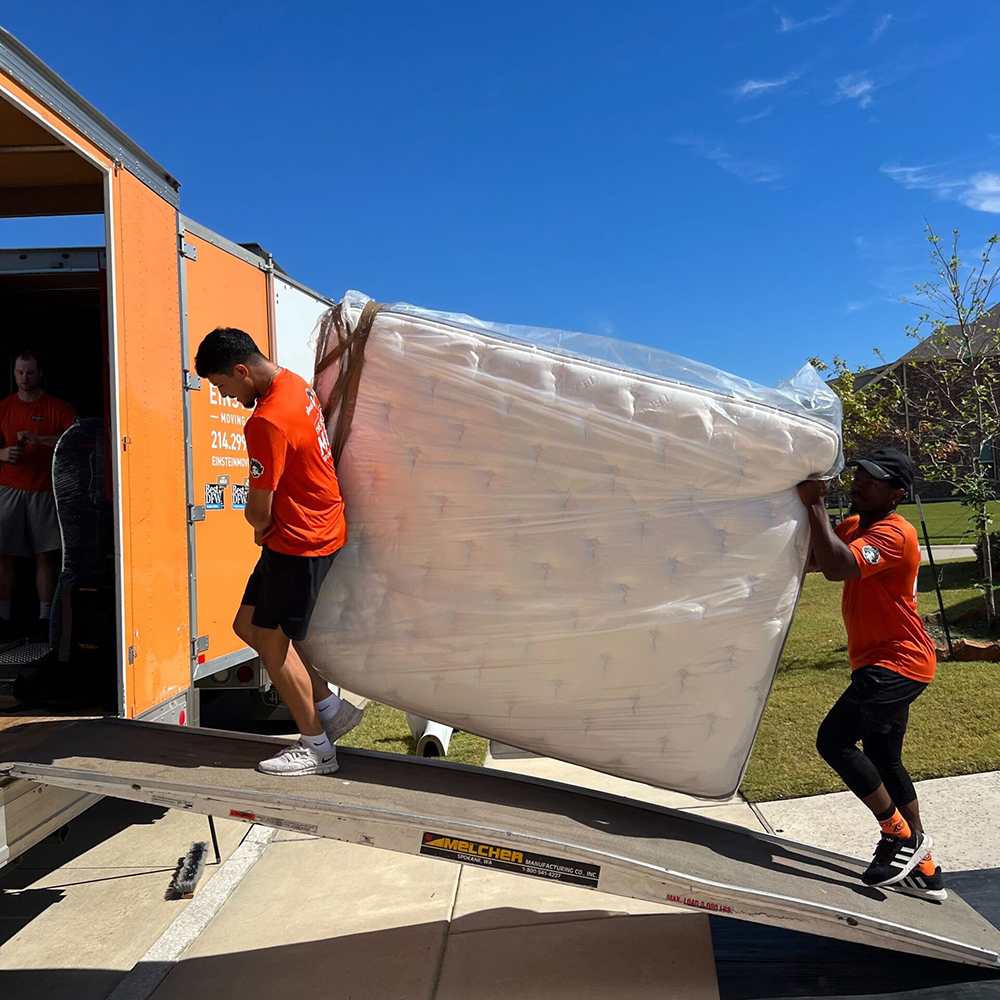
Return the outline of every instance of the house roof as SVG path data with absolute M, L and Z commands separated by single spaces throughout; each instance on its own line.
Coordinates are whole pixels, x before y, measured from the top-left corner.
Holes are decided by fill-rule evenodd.
M 960 326 L 952 323 L 944 328 L 944 340 L 932 334 L 921 339 L 915 347 L 892 363 L 868 370 L 856 379 L 856 387 L 860 389 L 872 384 L 904 365 L 931 358 L 942 359 L 958 359 L 966 349 Z M 970 346 L 974 354 L 985 350 L 990 353 L 1000 353 L 997 346 L 997 339 L 1000 335 L 1000 302 L 984 314 L 972 327 Z

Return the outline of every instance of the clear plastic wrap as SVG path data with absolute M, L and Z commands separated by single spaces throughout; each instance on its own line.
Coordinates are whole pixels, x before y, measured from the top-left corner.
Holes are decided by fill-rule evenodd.
M 438 322 L 455 329 L 521 344 L 528 344 L 579 360 L 600 362 L 625 372 L 648 375 L 721 394 L 726 394 L 814 417 L 828 424 L 841 434 L 842 408 L 839 398 L 809 363 L 771 389 L 696 361 L 658 349 L 600 335 L 481 321 L 467 315 L 441 312 L 401 303 L 387 308 L 393 314 Z M 355 319 L 369 298 L 359 291 L 348 291 L 341 303 Z M 829 470 L 828 475 L 835 475 L 842 467 L 842 463 Z
M 53 461 L 53 485 L 62 539 L 61 587 L 114 587 L 114 543 L 113 510 L 107 487 L 106 427 L 101 418 L 79 419 L 60 437 Z
M 114 647 L 114 586 L 115 582 L 114 525 L 107 451 L 107 427 L 101 418 L 78 418 L 59 438 L 53 458 L 53 486 L 62 542 L 62 564 L 52 608 L 50 639 L 60 648 L 60 659 L 93 666 L 98 684 L 109 683 L 114 690 L 113 672 L 102 668 L 110 662 Z M 95 685 L 94 694 L 99 698 L 105 688 Z
M 338 467 L 347 510 L 349 541 L 330 574 L 315 612 L 307 646 L 315 664 L 331 681 L 412 713 L 544 754 L 667 788 L 717 798 L 733 793 L 745 767 L 799 592 L 809 545 L 806 518 L 793 486 L 809 476 L 833 474 L 841 465 L 839 400 L 810 367 L 772 390 L 666 353 L 600 337 L 494 325 L 401 305 L 382 308 L 372 325 L 349 437 Z M 318 346 L 321 358 L 352 330 L 367 298 L 349 292 Z M 334 363 L 315 380 L 320 400 L 328 400 L 339 371 Z

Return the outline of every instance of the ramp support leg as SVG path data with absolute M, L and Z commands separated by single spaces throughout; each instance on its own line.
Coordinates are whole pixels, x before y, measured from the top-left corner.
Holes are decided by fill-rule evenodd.
M 208 821 L 215 857 L 215 864 L 221 864 L 221 859 L 217 835 L 214 822 L 214 818 L 212 815 L 208 815 Z

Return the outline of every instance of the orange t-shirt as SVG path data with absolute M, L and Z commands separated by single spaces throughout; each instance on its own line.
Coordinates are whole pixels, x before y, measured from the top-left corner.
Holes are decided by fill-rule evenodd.
M 43 437 L 60 435 L 73 424 L 76 416 L 74 408 L 68 403 L 44 392 L 32 403 L 23 402 L 16 393 L 0 401 L 0 446 L 5 448 L 17 443 L 19 432 L 24 431 Z M 0 486 L 37 492 L 53 491 L 52 474 L 53 447 L 26 441 L 23 455 L 16 466 L 5 462 L 0 465 Z
M 848 638 L 848 649 L 852 671 L 869 664 L 887 667 L 913 680 L 926 683 L 933 678 L 936 667 L 935 649 L 925 630 L 916 605 L 917 578 L 921 557 L 916 529 L 899 514 L 890 514 L 861 533 L 859 516 L 849 517 L 834 529 L 837 536 L 850 547 L 861 570 L 861 578 L 844 582 L 842 611 Z
M 259 400 L 244 429 L 250 463 L 249 488 L 273 490 L 272 523 L 262 540 L 273 551 L 300 556 L 324 556 L 339 550 L 347 541 L 344 508 L 320 404 L 313 391 L 301 377 L 282 368 Z

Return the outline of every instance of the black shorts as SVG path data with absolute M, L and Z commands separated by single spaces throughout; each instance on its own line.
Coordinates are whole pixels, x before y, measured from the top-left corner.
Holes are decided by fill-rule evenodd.
M 337 552 L 324 556 L 299 556 L 276 552 L 263 545 L 261 555 L 248 581 L 241 604 L 253 607 L 252 624 L 257 627 L 269 629 L 281 628 L 290 639 L 300 641 L 305 639 L 312 614 L 323 582 L 336 556 Z
M 908 721 L 909 706 L 926 688 L 928 684 L 910 679 L 895 671 L 884 666 L 866 665 L 852 672 L 850 686 L 838 700 L 838 708 L 856 713 L 864 729 L 871 732 L 885 734 L 894 729 L 905 731 Z

